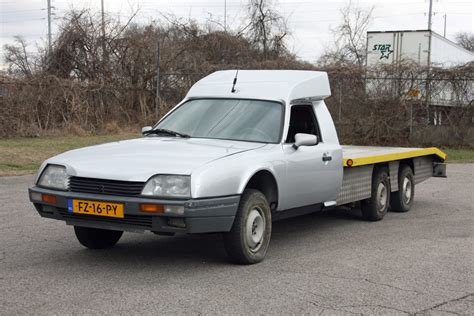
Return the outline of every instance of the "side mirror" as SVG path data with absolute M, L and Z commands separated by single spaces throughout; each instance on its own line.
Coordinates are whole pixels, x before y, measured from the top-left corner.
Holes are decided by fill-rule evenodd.
M 147 126 L 143 127 L 141 131 L 142 133 L 142 134 L 151 130 L 152 130 L 152 126 Z
M 319 141 L 317 136 L 315 135 L 309 134 L 299 133 L 295 135 L 295 143 L 293 144 L 293 148 L 296 149 L 301 146 L 310 146 L 317 145 Z

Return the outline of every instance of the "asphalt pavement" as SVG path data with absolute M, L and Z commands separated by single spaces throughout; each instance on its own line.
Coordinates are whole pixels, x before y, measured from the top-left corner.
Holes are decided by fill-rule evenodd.
M 141 234 L 126 233 L 114 249 L 94 251 L 83 248 L 75 239 L 73 228 L 60 221 L 41 218 L 27 199 L 27 189 L 32 183 L 32 176 L 0 178 L 0 315 L 30 314 L 325 314 L 457 314 L 474 315 L 474 164 L 449 164 L 447 179 L 433 178 L 417 186 L 412 210 L 407 213 L 388 213 L 383 221 L 372 223 L 361 220 L 359 210 L 338 209 L 273 223 L 273 234 L 266 260 L 258 265 L 242 266 L 229 264 L 219 235 L 159 237 L 151 233 Z

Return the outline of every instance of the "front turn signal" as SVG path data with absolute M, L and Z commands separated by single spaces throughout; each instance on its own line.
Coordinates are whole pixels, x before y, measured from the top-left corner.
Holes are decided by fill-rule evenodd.
M 139 207 L 141 212 L 158 213 L 164 213 L 164 207 L 163 205 L 155 204 L 140 204 Z
M 42 194 L 42 201 L 46 203 L 56 205 L 57 201 L 57 200 L 56 196 L 47 194 Z

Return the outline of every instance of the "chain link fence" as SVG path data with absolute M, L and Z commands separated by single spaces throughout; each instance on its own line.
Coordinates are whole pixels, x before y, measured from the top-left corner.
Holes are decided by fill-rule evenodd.
M 326 102 L 338 129 L 341 142 L 346 144 L 422 146 L 451 146 L 474 147 L 474 114 L 472 80 L 468 68 L 449 73 L 445 72 L 425 77 L 375 76 L 359 69 L 327 69 L 331 83 L 332 95 Z M 33 79 L 13 80 L 3 78 L 0 82 L 0 104 L 2 114 L 0 118 L 0 136 L 28 136 L 53 132 L 88 133 L 113 132 L 118 129 L 143 126 L 152 124 L 184 97 L 187 91 L 195 82 L 207 74 L 162 73 L 160 77 L 160 87 L 159 98 L 156 97 L 156 84 L 148 87 L 96 82 L 85 82 L 48 76 Z

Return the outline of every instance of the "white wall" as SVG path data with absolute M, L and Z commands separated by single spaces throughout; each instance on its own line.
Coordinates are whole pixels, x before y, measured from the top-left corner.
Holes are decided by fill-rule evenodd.
M 432 32 L 431 43 L 431 65 L 433 66 L 450 67 L 463 64 L 474 61 L 474 54 L 468 51 L 437 34 Z
M 414 32 L 394 31 L 395 32 L 372 33 L 368 33 L 367 65 L 369 68 L 381 64 L 397 63 L 403 60 L 411 60 L 422 66 L 428 66 L 429 32 L 427 31 L 418 31 Z
M 367 61 L 368 71 L 367 76 L 371 76 L 370 69 L 381 64 L 393 64 L 395 65 L 404 60 L 411 60 L 421 66 L 430 66 L 447 68 L 471 62 L 474 62 L 474 54 L 460 47 L 454 43 L 433 32 L 425 31 L 395 31 L 393 32 L 368 33 L 367 50 Z M 403 82 L 389 79 L 392 77 L 397 77 L 396 73 L 387 73 L 382 75 L 385 79 L 368 79 L 366 82 L 366 90 L 369 94 L 374 93 L 383 88 L 386 91 L 395 95 L 405 94 L 411 96 L 415 93 L 422 98 L 426 98 L 426 81 L 422 78 L 416 81 L 414 87 L 404 87 Z M 452 106 L 462 104 L 469 104 L 473 94 L 468 95 L 466 99 L 460 100 L 460 96 L 456 94 L 456 90 L 449 81 L 440 80 L 431 82 L 430 104 L 440 106 Z M 472 81 L 467 82 L 468 90 L 472 91 Z M 431 46 L 431 57 L 430 54 L 430 44 Z
M 422 66 L 428 66 L 428 60 L 430 47 L 429 38 L 431 35 L 431 48 L 430 65 L 442 67 L 450 67 L 474 61 L 474 54 L 466 50 L 452 42 L 433 32 L 425 31 L 392 31 L 394 32 L 368 33 L 367 58 L 367 64 L 368 68 L 381 64 L 397 63 L 402 60 L 411 60 Z

